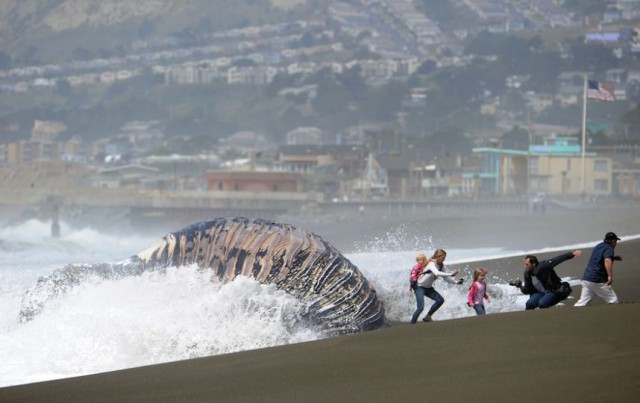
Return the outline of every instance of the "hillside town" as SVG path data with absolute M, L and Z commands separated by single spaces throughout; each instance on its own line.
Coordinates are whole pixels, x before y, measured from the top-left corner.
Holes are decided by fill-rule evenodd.
M 402 100 L 402 110 L 391 123 L 360 122 L 332 134 L 315 126 L 301 126 L 281 134 L 285 142 L 277 143 L 259 131 L 238 131 L 198 152 L 153 154 L 150 150 L 161 147 L 171 150 L 177 139 L 168 140 L 158 120 L 131 120 L 110 136 L 90 142 L 80 136 L 66 137 L 67 122 L 43 118 L 33 122 L 28 140 L 0 141 L 0 180 L 5 204 L 46 204 L 58 199 L 61 204 L 119 205 L 142 209 L 151 215 L 153 208 L 218 209 L 222 212 L 272 210 L 280 214 L 288 211 L 342 205 L 355 212 L 372 203 L 519 201 L 528 208 L 540 202 L 596 204 L 605 200 L 636 201 L 640 198 L 640 164 L 638 143 L 593 144 L 587 136 L 598 122 L 581 122 L 579 115 L 571 125 L 538 124 L 532 116 L 556 107 L 597 108 L 609 101 L 633 103 L 640 99 L 640 68 L 607 68 L 596 82 L 612 99 L 587 96 L 587 81 L 592 78 L 592 71 L 564 71 L 557 77 L 557 92 L 520 91 L 529 77 L 516 75 L 504 77 L 504 86 L 526 99 L 526 113 L 517 114 L 505 108 L 505 99 L 487 88 L 476 103 L 482 115 L 494 117 L 499 127 L 469 133 L 472 149 L 440 152 L 413 140 L 404 118 L 429 102 L 427 89 L 416 85 Z M 581 33 L 585 45 L 606 46 L 619 61 L 640 59 L 640 34 L 629 22 L 640 16 L 640 1 L 616 0 L 606 12 L 585 18 L 572 15 L 556 1 L 458 0 L 452 2 L 479 25 L 445 32 L 408 0 L 331 1 L 326 15 L 305 20 L 233 29 L 193 38 L 157 37 L 132 43 L 133 52 L 125 56 L 72 61 L 62 64 L 23 66 L 0 71 L 0 94 L 43 94 L 68 85 L 70 91 L 104 88 L 148 73 L 161 78 L 164 86 L 221 85 L 255 87 L 269 85 L 279 76 L 312 76 L 325 69 L 337 74 L 356 68 L 369 88 L 411 79 L 430 60 L 437 69 L 475 65 L 479 56 L 464 54 L 463 42 L 479 31 L 506 34 L 528 31 L 571 30 Z M 317 98 L 318 85 L 283 87 L 278 96 Z M 515 127 L 526 132 L 526 143 L 515 147 L 502 140 L 502 135 Z M 368 50 L 369 55 L 354 59 L 343 39 L 345 35 Z

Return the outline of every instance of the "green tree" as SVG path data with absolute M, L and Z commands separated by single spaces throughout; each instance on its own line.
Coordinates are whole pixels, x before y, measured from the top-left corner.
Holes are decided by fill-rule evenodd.
M 634 80 L 634 81 L 629 82 L 627 83 L 626 94 L 628 100 L 635 102 L 639 102 L 640 100 L 640 83 Z
M 402 103 L 403 98 L 407 95 L 408 89 L 404 83 L 396 82 L 391 82 L 378 88 L 372 89 L 362 104 L 362 115 L 367 120 L 380 122 L 389 121 L 395 121 L 397 117 L 397 113 L 401 111 Z
M 99 58 L 106 59 L 110 58 L 114 56 L 114 52 L 112 50 L 103 48 L 99 48 L 97 51 L 97 54 Z
M 600 130 L 596 132 L 588 132 L 588 144 L 595 146 L 604 146 L 612 144 L 612 139 L 607 134 L 604 130 Z
M 355 50 L 353 54 L 355 59 L 366 60 L 378 60 L 382 57 L 381 56 L 369 50 L 369 48 L 365 46 L 360 46 L 355 49 Z
M 443 101 L 443 98 L 451 98 L 451 102 L 446 102 L 448 109 L 453 104 L 459 107 L 468 103 L 473 102 L 482 96 L 486 87 L 486 83 L 484 83 L 478 70 L 481 63 L 469 66 L 457 67 L 438 71 L 429 81 L 435 89 L 430 95 L 437 98 L 431 103 L 435 104 L 439 101 Z
M 289 74 L 278 72 L 274 77 L 272 81 L 268 83 L 264 89 L 264 94 L 267 99 L 271 99 L 277 96 L 278 92 L 285 88 L 297 85 L 298 79 L 302 76 L 299 74 L 289 75 Z
M 361 74 L 362 69 L 359 65 L 354 67 L 346 70 L 341 74 L 336 77 L 339 83 L 343 85 L 351 94 L 350 98 L 354 100 L 362 100 L 367 94 L 367 86 Z
M 133 96 L 117 102 L 110 106 L 110 114 L 115 117 L 116 117 L 119 122 L 123 123 L 134 120 L 154 120 L 161 119 L 166 115 L 162 109 L 153 101 L 151 99 L 139 96 Z
M 149 149 L 145 152 L 145 156 L 166 156 L 170 155 L 175 152 L 163 145 L 161 146 L 156 146 Z
M 512 35 L 483 32 L 474 37 L 465 48 L 466 53 L 483 56 L 497 56 L 498 60 L 498 64 L 506 74 L 526 74 L 530 72 L 533 59 L 537 57 L 536 53 L 540 51 L 542 47 L 542 39 L 538 36 L 529 39 L 511 36 Z
M 600 0 L 564 0 L 563 4 L 565 8 L 582 16 L 594 14 L 601 14 L 605 12 L 608 6 L 608 2 Z
M 40 50 L 38 47 L 34 46 L 29 46 L 23 53 L 21 59 L 22 63 L 26 65 L 32 65 L 37 64 L 40 62 L 39 57 Z
M 351 92 L 333 79 L 329 79 L 318 83 L 317 95 L 313 102 L 314 109 L 322 116 L 329 116 L 337 114 L 346 109 L 347 106 L 351 99 Z
M 108 87 L 103 96 L 103 100 L 107 102 L 112 101 L 116 99 L 124 96 L 129 93 L 129 87 L 127 81 L 116 81 Z
M 528 130 L 523 129 L 516 125 L 509 131 L 503 134 L 501 144 L 502 148 L 506 149 L 527 150 L 529 145 L 529 134 Z
M 281 121 L 283 129 L 282 133 L 292 130 L 297 127 L 300 126 L 304 119 L 297 108 L 291 107 L 287 107 L 280 116 Z
M 454 10 L 454 6 L 450 0 L 422 0 L 418 2 L 420 9 L 431 18 L 437 21 L 441 24 L 446 24 L 452 22 L 455 16 Z
M 96 58 L 96 54 L 93 51 L 82 46 L 73 49 L 71 53 L 72 58 L 75 60 L 85 61 L 89 60 L 94 59 Z
M 468 54 L 485 56 L 498 55 L 505 53 L 504 44 L 507 38 L 505 35 L 483 31 L 476 36 L 465 46 L 464 53 Z
M 445 156 L 455 155 L 457 153 L 468 153 L 472 147 L 472 143 L 470 139 L 466 137 L 461 129 L 455 126 L 450 126 L 437 131 L 428 137 L 428 141 L 429 147 L 440 155 Z
M 527 102 L 524 98 L 521 91 L 509 91 L 501 98 L 501 108 L 517 116 L 528 119 L 528 106 Z
M 293 46 L 294 48 L 307 47 L 312 47 L 316 45 L 316 40 L 312 32 L 305 32 L 297 43 L 294 43 Z
M 557 78 L 564 67 L 563 60 L 558 52 L 548 51 L 542 51 L 544 52 L 537 53 L 532 57 L 529 68 L 527 72 L 529 76 L 529 80 L 525 85 L 525 89 L 533 90 L 537 92 L 546 92 L 555 93 L 557 86 Z
M 77 135 L 87 141 L 95 141 L 116 133 L 123 121 L 113 114 L 110 108 L 107 108 L 104 104 L 100 103 L 92 107 L 81 109 L 75 109 L 66 111 L 66 116 L 63 120 L 67 124 L 68 128 L 67 135 L 70 137 Z
M 155 74 L 149 67 L 145 67 L 139 75 L 133 77 L 126 81 L 126 82 L 135 93 L 140 94 L 146 94 L 151 90 L 155 88 L 164 84 L 164 76 L 161 74 Z
M 437 68 L 437 64 L 434 60 L 430 59 L 428 59 L 423 62 L 418 68 L 416 73 L 419 74 L 428 75 L 434 72 Z
M 64 98 L 68 98 L 72 96 L 73 92 L 71 85 L 68 80 L 64 79 L 60 79 L 56 80 L 55 85 L 53 89 L 53 94 L 60 97 Z
M 149 38 L 155 31 L 155 26 L 154 22 L 147 19 L 144 19 L 139 26 L 137 32 L 139 38 L 144 39 Z
M 624 113 L 619 120 L 615 130 L 615 137 L 618 143 L 640 145 L 640 106 L 636 104 L 635 106 Z
M 239 58 L 233 62 L 233 66 L 241 68 L 244 67 L 256 67 L 257 63 L 253 60 L 248 58 Z
M 215 25 L 211 18 L 212 17 L 204 17 L 202 18 L 201 18 L 198 24 L 199 31 L 200 30 L 204 32 L 212 32 Z
M 607 69 L 614 68 L 619 66 L 619 61 L 613 53 L 612 49 L 600 44 L 586 44 L 580 39 L 576 39 L 569 42 L 571 55 L 570 64 L 571 69 L 582 71 L 593 71 L 597 73 L 603 72 Z
M 164 80 L 163 76 L 159 74 L 154 74 L 149 68 L 145 68 L 142 73 L 127 80 L 117 81 L 110 85 L 103 95 L 103 101 L 110 101 L 127 97 L 140 97 L 141 95 L 147 97 L 152 89 L 163 84 Z

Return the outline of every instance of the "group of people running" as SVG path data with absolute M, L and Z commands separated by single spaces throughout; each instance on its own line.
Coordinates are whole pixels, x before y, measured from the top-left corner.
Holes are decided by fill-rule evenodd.
M 550 259 L 539 261 L 535 255 L 527 255 L 524 259 L 524 281 L 517 279 L 509 283 L 519 289 L 522 293 L 530 296 L 525 305 L 526 310 L 551 307 L 566 299 L 571 292 L 571 287 L 567 282 L 563 282 L 554 269 L 558 264 L 583 254 L 580 249 L 562 254 Z M 416 298 L 417 307 L 411 319 L 411 324 L 416 324 L 424 308 L 424 298 L 428 297 L 434 301 L 422 321 L 431 323 L 433 314 L 446 302 L 441 294 L 433 286 L 438 277 L 451 284 L 462 285 L 465 279 L 460 278 L 456 280 L 459 270 L 449 272 L 445 270 L 444 262 L 447 254 L 444 249 L 437 249 L 429 260 L 423 253 L 417 255 L 416 262 L 411 271 L 410 287 Z M 619 303 L 618 298 L 612 287 L 613 275 L 613 262 L 622 258 L 613 252 L 620 238 L 613 232 L 607 232 L 602 242 L 595 246 L 587 263 L 581 283 L 582 289 L 580 298 L 573 306 L 586 306 L 596 296 L 611 304 Z M 476 268 L 473 273 L 473 280 L 467 296 L 467 304 L 474 309 L 477 315 L 485 315 L 484 301 L 490 301 L 485 280 L 488 270 L 484 268 Z

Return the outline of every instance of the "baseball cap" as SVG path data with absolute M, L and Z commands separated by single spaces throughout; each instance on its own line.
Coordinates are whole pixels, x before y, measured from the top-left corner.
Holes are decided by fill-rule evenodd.
M 620 240 L 620 238 L 613 232 L 607 232 L 604 238 L 605 241 L 614 240 Z

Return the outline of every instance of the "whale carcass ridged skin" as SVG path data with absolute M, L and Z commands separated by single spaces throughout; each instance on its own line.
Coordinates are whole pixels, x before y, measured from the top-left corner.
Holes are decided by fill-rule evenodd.
M 108 265 L 68 265 L 39 281 L 35 288 L 47 288 L 50 294 L 43 296 L 31 289 L 23 299 L 22 319 L 27 320 L 40 311 L 51 296 L 52 283 L 59 284 L 56 294 L 78 282 L 87 275 L 96 275 L 106 278 L 140 274 L 145 271 L 173 266 L 192 265 L 211 269 L 213 279 L 225 283 L 239 276 L 250 277 L 264 284 L 272 284 L 303 302 L 305 309 L 303 316 L 317 323 L 326 335 L 358 332 L 387 326 L 384 316 L 384 308 L 371 284 L 354 265 L 330 244 L 317 235 L 290 225 L 263 220 L 240 217 L 220 217 L 212 220 L 200 222 L 166 235 L 155 245 L 133 256 L 125 262 Z

